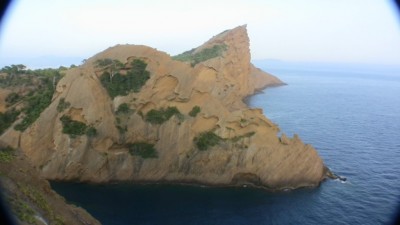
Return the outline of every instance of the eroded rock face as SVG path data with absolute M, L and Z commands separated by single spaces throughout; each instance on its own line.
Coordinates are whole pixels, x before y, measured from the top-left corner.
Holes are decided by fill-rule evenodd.
M 1 140 L 15 147 L 20 147 L 46 178 L 57 180 L 76 180 L 92 182 L 125 181 L 146 181 L 194 182 L 213 185 L 241 185 L 245 183 L 273 189 L 293 188 L 318 185 L 325 176 L 324 164 L 313 147 L 305 144 L 298 138 L 277 137 L 279 128 L 264 116 L 260 109 L 249 109 L 242 101 L 245 97 L 264 87 L 283 84 L 279 79 L 254 67 L 250 62 L 249 39 L 244 25 L 217 35 L 195 50 L 192 54 L 211 48 L 215 45 L 221 45 L 225 47 L 220 55 L 194 64 L 174 60 L 167 54 L 146 46 L 128 45 L 116 45 L 88 59 L 84 65 L 69 70 L 66 75 L 58 84 L 52 103 L 32 126 L 22 133 L 10 129 L 1 136 Z M 147 63 L 146 70 L 150 72 L 150 78 L 138 93 L 131 93 L 126 96 L 118 96 L 112 99 L 100 82 L 102 71 L 95 67 L 95 61 L 106 58 L 118 60 L 127 66 L 133 59 L 140 59 Z M 83 136 L 72 137 L 62 132 L 63 127 L 60 117 L 67 115 L 97 129 L 97 135 L 93 137 Z M 168 107 L 176 107 L 182 115 L 175 115 L 162 124 L 153 124 L 146 121 L 146 114 L 153 109 L 159 109 Z M 154 144 L 157 154 L 157 158 L 146 158 L 129 153 L 129 143 L 143 142 Z M 201 151 L 195 143 L 204 132 L 211 132 L 219 137 L 218 143 Z M 125 102 L 132 111 L 122 117 L 117 115 L 117 108 Z M 60 112 L 57 107 L 61 98 L 70 103 L 70 107 Z M 189 116 L 190 112 L 197 105 L 202 110 L 194 116 Z

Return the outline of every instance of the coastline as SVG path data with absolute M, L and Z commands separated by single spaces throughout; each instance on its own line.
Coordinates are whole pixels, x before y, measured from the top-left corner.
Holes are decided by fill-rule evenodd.
M 247 108 L 251 109 L 251 108 L 248 103 L 251 97 L 252 97 L 256 95 L 264 93 L 264 90 L 271 88 L 277 88 L 279 87 L 288 85 L 289 84 L 283 82 L 279 84 L 268 84 L 260 88 L 255 88 L 253 93 L 244 97 L 242 100 L 246 105 Z
M 133 180 L 129 181 L 125 180 L 120 180 L 122 181 L 117 180 L 105 182 L 98 182 L 71 180 L 48 180 L 51 185 L 51 183 L 82 184 L 91 185 L 95 186 L 100 185 L 98 186 L 119 185 L 138 185 L 142 186 L 151 185 L 160 185 L 183 186 L 189 186 L 207 188 L 232 188 L 243 189 L 241 188 L 249 189 L 262 190 L 267 192 L 274 193 L 290 191 L 294 191 L 300 189 L 312 189 L 320 186 L 326 179 L 324 179 L 316 185 L 307 185 L 296 187 L 271 188 L 264 186 L 255 185 L 251 183 L 231 184 L 216 184 L 203 182 L 195 180 L 160 180 L 156 181 L 148 180 Z

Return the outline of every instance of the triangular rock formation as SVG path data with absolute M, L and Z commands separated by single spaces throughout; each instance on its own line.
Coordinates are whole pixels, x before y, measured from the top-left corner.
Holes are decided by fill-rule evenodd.
M 66 76 L 59 82 L 51 104 L 34 124 L 22 133 L 9 129 L 0 139 L 15 147 L 21 148 L 46 178 L 58 180 L 75 180 L 93 182 L 126 181 L 161 182 L 191 182 L 214 185 L 240 185 L 245 184 L 274 189 L 293 188 L 318 185 L 325 176 L 324 164 L 313 147 L 305 144 L 298 138 L 277 137 L 278 127 L 265 117 L 260 109 L 249 109 L 242 101 L 245 97 L 264 87 L 283 84 L 280 80 L 254 67 L 250 62 L 249 39 L 244 25 L 217 35 L 198 48 L 172 58 L 167 54 L 146 46 L 128 45 L 116 45 L 88 59 L 85 64 L 67 71 Z M 86 131 L 91 130 L 86 136 L 71 130 L 78 124 L 85 126 Z M 145 71 L 139 70 L 144 65 Z

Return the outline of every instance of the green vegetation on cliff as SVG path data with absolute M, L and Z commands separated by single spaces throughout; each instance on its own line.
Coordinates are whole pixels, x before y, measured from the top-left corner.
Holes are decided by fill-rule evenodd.
M 16 151 L 12 148 L 8 146 L 9 147 L 0 147 L 0 162 L 2 163 L 6 163 L 12 161 L 14 158 L 14 151 Z
M 192 67 L 199 63 L 207 60 L 213 58 L 220 56 L 224 53 L 223 52 L 227 50 L 227 45 L 223 44 L 217 44 L 210 48 L 208 48 L 202 49 L 202 50 L 196 53 L 194 53 L 196 49 L 193 49 L 172 57 L 175 60 L 186 62 L 190 62 L 190 63 Z
M 172 116 L 176 115 L 179 117 L 177 118 L 182 118 L 183 116 L 176 107 L 169 107 L 166 109 L 162 108 L 158 110 L 154 109 L 150 110 L 147 114 L 146 113 L 145 120 L 153 124 L 161 124 L 169 120 Z
M 7 104 L 7 106 L 10 106 L 14 104 L 20 100 L 21 98 L 21 96 L 17 93 L 13 92 L 11 93 L 7 96 L 5 100 Z
M 26 222 L 29 224 L 36 224 L 37 220 L 35 217 L 35 211 L 25 202 L 19 199 L 18 200 L 12 199 L 11 198 L 10 203 L 12 209 L 19 220 Z
M 135 111 L 132 109 L 130 109 L 129 105 L 126 103 L 121 103 L 123 104 L 119 105 L 116 111 L 116 127 L 119 131 L 119 132 L 122 136 L 126 131 L 127 133 L 128 129 L 127 124 L 131 114 L 132 113 Z
M 85 134 L 90 137 L 92 137 L 96 135 L 97 134 L 97 130 L 93 127 L 92 126 L 88 126 L 84 123 L 79 121 L 72 120 L 70 116 L 66 115 L 63 115 L 60 119 L 61 123 L 62 121 L 63 127 L 62 132 L 69 135 L 72 138 Z
M 60 112 L 61 112 L 70 107 L 70 103 L 67 101 L 65 101 L 65 98 L 61 98 L 59 101 L 59 104 L 57 106 L 57 111 Z
M 103 60 L 97 61 L 97 65 L 103 65 L 99 67 L 101 67 L 104 71 L 100 78 L 101 83 L 106 89 L 111 97 L 113 98 L 117 96 L 124 96 L 128 95 L 131 91 L 135 92 L 139 92 L 142 87 L 150 77 L 150 73 L 146 70 L 147 64 L 143 60 L 137 59 L 133 60 L 130 64 L 130 69 L 124 67 L 122 63 L 116 60 L 105 59 Z M 122 70 L 127 70 L 126 74 L 124 75 L 119 72 Z
M 29 96 L 25 99 L 25 103 L 26 105 L 23 109 L 22 111 L 25 115 L 22 121 L 18 124 L 14 126 L 15 130 L 22 131 L 23 131 L 29 127 L 40 116 L 41 112 L 45 110 L 51 102 L 54 90 L 51 86 L 47 89 L 41 90 L 37 92 L 31 96 Z
M 20 112 L 22 113 L 22 121 L 18 124 L 14 126 L 15 130 L 23 131 L 33 123 L 39 117 L 41 113 L 51 102 L 56 84 L 61 76 L 61 71 L 58 69 L 47 69 L 27 70 L 25 66 L 21 64 L 17 65 L 6 66 L 0 70 L 0 88 L 8 89 L 12 91 L 6 98 L 7 107 L 11 107 L 18 104 L 20 111 L 10 111 L 9 110 L 0 117 L 0 121 L 2 117 L 7 117 L 8 119 L 6 123 L 1 123 L 0 133 L 9 127 L 15 120 L 19 113 Z M 18 93 L 14 92 L 18 89 Z
M 97 131 L 96 128 L 95 128 L 91 126 L 89 126 L 86 130 L 86 135 L 89 137 L 93 137 L 97 135 Z
M 1 134 L 15 122 L 17 118 L 20 113 L 20 111 L 18 111 L 13 108 L 9 110 L 8 110 L 5 112 L 4 113 L 0 112 L 0 134 Z
M 131 112 L 132 110 L 130 109 L 128 104 L 127 103 L 123 103 L 120 105 L 119 106 L 116 112 L 117 115 L 123 114 L 127 114 Z
M 249 132 L 245 134 L 237 136 L 234 137 L 229 139 L 230 140 L 233 142 L 237 142 L 245 138 L 249 138 L 253 136 L 255 133 L 254 131 L 250 132 Z
M 194 142 L 197 148 L 202 151 L 209 149 L 209 148 L 217 145 L 221 142 L 226 142 L 224 143 L 230 142 L 235 144 L 233 145 L 240 149 L 244 149 L 248 148 L 248 143 L 245 142 L 246 138 L 250 142 L 250 137 L 252 137 L 255 133 L 254 131 L 246 133 L 242 135 L 236 136 L 229 138 L 223 138 L 219 136 L 212 131 L 208 131 L 202 133 L 198 136 L 194 138 Z M 240 142 L 242 143 L 237 143 Z
M 86 124 L 82 122 L 78 121 L 72 120 L 70 116 L 64 115 L 60 118 L 60 119 L 63 125 L 63 129 L 62 132 L 71 136 L 79 136 L 84 134 L 87 128 Z
M 223 140 L 222 138 L 213 132 L 211 131 L 207 131 L 209 132 L 204 132 L 199 135 L 199 136 L 194 138 L 195 145 L 196 145 L 198 149 L 202 151 L 206 150 L 210 147 L 217 145 L 219 142 Z
M 189 116 L 194 117 L 198 116 L 197 115 L 201 110 L 201 108 L 200 107 L 196 105 L 196 107 L 195 105 L 189 113 Z
M 127 144 L 127 145 L 129 149 L 129 153 L 134 156 L 139 156 L 145 159 L 148 158 L 157 158 L 158 156 L 156 149 L 154 148 L 154 144 L 152 144 L 144 142 L 135 142 L 137 143 L 133 143 Z

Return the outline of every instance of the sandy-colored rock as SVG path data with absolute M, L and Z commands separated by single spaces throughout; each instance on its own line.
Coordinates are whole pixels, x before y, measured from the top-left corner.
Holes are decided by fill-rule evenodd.
M 174 60 L 167 54 L 146 46 L 128 45 L 117 45 L 89 58 L 83 66 L 69 70 L 64 78 L 57 84 L 57 91 L 50 106 L 41 114 L 40 118 L 17 139 L 7 132 L 0 139 L 15 147 L 20 147 L 46 178 L 60 180 L 77 180 L 93 182 L 124 181 L 167 182 L 193 182 L 214 185 L 237 185 L 246 184 L 273 189 L 294 188 L 317 185 L 325 178 L 325 166 L 314 148 L 301 142 L 300 138 L 278 138 L 279 128 L 264 116 L 260 109 L 249 109 L 243 102 L 244 98 L 265 87 L 283 84 L 279 79 L 254 67 L 250 62 L 249 39 L 244 25 L 217 35 L 198 48 L 193 52 L 198 52 L 217 44 L 226 44 L 226 49 L 220 56 L 206 60 L 195 65 Z M 139 92 L 111 99 L 99 81 L 99 77 L 102 72 L 93 65 L 97 59 L 111 58 L 126 63 L 134 59 L 142 59 L 148 64 L 146 69 L 150 72 L 150 78 Z M 62 125 L 59 118 L 65 114 L 96 128 L 98 132 L 97 136 L 91 138 L 84 136 L 72 138 L 62 132 Z M 142 116 L 152 109 L 166 108 L 174 105 L 184 116 L 174 116 L 164 123 L 159 125 L 146 122 Z M 145 159 L 129 153 L 126 143 L 133 143 L 138 141 L 152 143 L 157 150 L 158 157 Z M 212 131 L 223 139 L 218 144 L 204 151 L 198 150 L 193 140 L 202 133 Z M 123 118 L 123 124 L 127 130 L 121 135 L 116 127 L 116 107 L 126 102 L 133 111 L 130 115 Z M 72 105 L 62 112 L 57 112 L 57 104 L 62 97 Z M 187 115 L 194 106 L 199 106 L 202 110 L 194 117 Z M 13 140 L 19 140 L 18 146 Z
M 7 110 L 6 101 L 7 96 L 12 92 L 9 90 L 0 88 L 0 112 L 3 113 Z

